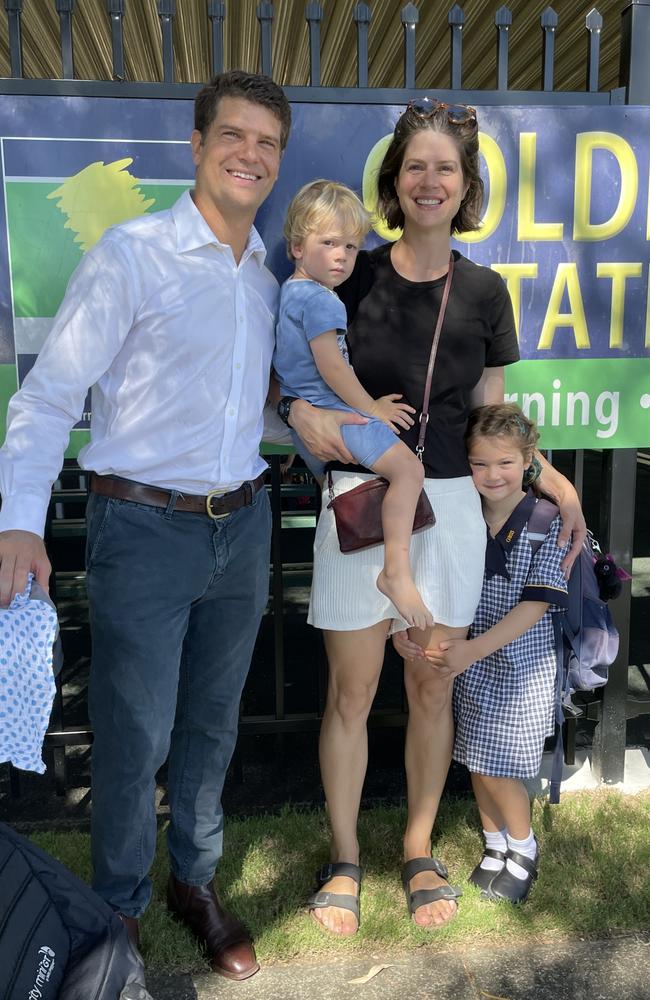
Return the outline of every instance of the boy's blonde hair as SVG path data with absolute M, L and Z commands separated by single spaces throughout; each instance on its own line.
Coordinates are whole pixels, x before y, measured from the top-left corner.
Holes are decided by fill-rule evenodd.
M 371 227 L 370 215 L 354 192 L 346 186 L 340 183 L 323 179 L 318 179 L 303 186 L 293 198 L 288 209 L 283 231 L 287 246 L 287 254 L 293 261 L 292 245 L 302 243 L 310 233 L 327 231 L 335 223 L 335 231 L 356 236 L 361 241 L 367 234 Z
M 466 445 L 469 450 L 475 439 L 481 437 L 509 437 L 514 439 L 514 443 L 520 448 L 525 457 L 531 456 L 539 438 L 539 434 L 535 425 L 523 412 L 517 405 L 509 403 L 501 403 L 482 406 L 474 410 L 470 415 L 465 436 Z

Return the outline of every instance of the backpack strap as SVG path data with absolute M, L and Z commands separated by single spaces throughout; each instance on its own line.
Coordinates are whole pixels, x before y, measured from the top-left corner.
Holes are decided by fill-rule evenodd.
M 528 539 L 534 556 L 537 551 L 548 534 L 551 525 L 555 517 L 559 514 L 559 507 L 547 499 L 542 498 L 537 500 L 528 520 L 527 527 Z
M 564 645 L 562 624 L 557 614 L 551 614 L 553 626 L 556 657 L 556 676 L 555 709 L 556 736 L 552 759 L 549 789 L 549 804 L 559 804 L 564 758 L 563 731 L 564 715 L 562 706 L 565 675 L 564 664 Z M 558 506 L 548 500 L 542 498 L 537 500 L 528 520 L 527 533 L 533 556 L 539 549 L 547 536 L 553 521 L 559 512 Z

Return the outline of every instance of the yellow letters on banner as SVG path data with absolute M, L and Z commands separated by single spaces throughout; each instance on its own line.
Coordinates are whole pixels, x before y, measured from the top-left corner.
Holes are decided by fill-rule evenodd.
M 507 192 L 507 172 L 505 160 L 502 152 L 496 141 L 490 136 L 479 132 L 479 149 L 485 161 L 489 178 L 489 195 L 487 205 L 482 218 L 480 230 L 461 234 L 455 237 L 459 242 L 470 243 L 479 242 L 491 236 L 499 226 L 505 209 Z
M 576 137 L 576 156 L 574 219 L 573 240 L 592 241 L 609 239 L 621 232 L 630 220 L 635 206 L 638 189 L 638 169 L 634 152 L 625 139 L 613 133 L 601 131 L 579 133 Z M 590 220 L 593 154 L 596 149 L 606 150 L 615 157 L 620 171 L 621 185 L 618 204 L 610 219 L 602 223 L 592 224 Z
M 562 222 L 547 222 L 543 223 L 535 221 L 535 188 L 536 166 L 536 149 L 537 133 L 524 132 L 520 134 L 519 178 L 518 221 L 517 237 L 519 241 L 541 240 L 545 241 L 562 240 L 564 229 Z
M 519 338 L 521 306 L 521 281 L 526 278 L 531 279 L 538 278 L 538 266 L 536 262 L 518 264 L 514 263 L 493 263 L 491 268 L 501 274 L 505 281 L 509 292 L 513 308 L 516 332 Z
M 568 262 L 558 265 L 539 341 L 537 346 L 538 350 L 548 350 L 552 348 L 556 329 L 561 326 L 573 328 L 576 346 L 580 348 L 590 348 L 590 343 L 576 263 Z M 567 293 L 570 309 L 569 313 L 560 313 L 565 288 Z
M 612 282 L 609 348 L 623 348 L 623 328 L 626 281 L 628 277 L 642 277 L 642 263 L 604 262 L 597 264 L 597 277 L 611 278 Z

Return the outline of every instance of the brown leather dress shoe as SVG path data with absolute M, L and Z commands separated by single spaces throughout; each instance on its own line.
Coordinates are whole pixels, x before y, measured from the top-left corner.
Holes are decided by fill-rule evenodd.
M 130 939 L 137 949 L 140 950 L 139 920 L 137 918 L 118 913 L 119 918 L 125 926 Z
M 234 916 L 223 909 L 211 884 L 206 886 L 193 886 L 185 884 L 170 875 L 167 891 L 167 903 L 169 911 L 183 922 L 205 948 L 213 971 L 232 980 L 244 980 L 255 974 L 260 968 L 249 933 L 246 929 Z

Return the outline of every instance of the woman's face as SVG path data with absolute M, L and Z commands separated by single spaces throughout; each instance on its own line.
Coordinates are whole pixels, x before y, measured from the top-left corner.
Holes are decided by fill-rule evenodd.
M 468 184 L 464 179 L 458 150 L 455 141 L 448 135 L 428 128 L 419 130 L 408 142 L 400 170 L 395 182 L 395 188 L 405 219 L 404 228 L 412 227 L 441 230 L 449 235 L 452 222 L 468 189 Z

